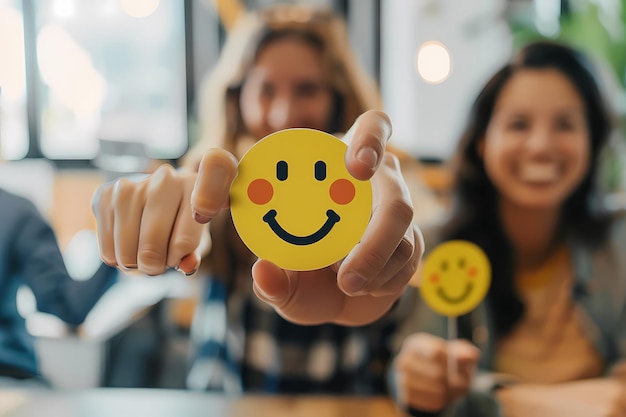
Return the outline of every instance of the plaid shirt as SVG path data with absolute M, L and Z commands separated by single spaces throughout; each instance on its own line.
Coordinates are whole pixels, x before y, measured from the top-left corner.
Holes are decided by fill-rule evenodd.
M 347 327 L 330 324 L 311 326 L 303 326 L 292 324 L 281 317 L 269 306 L 257 299 L 252 293 L 251 288 L 229 293 L 223 283 L 216 279 L 207 279 L 204 303 L 198 308 L 192 329 L 192 343 L 196 350 L 187 382 L 189 389 L 218 390 L 228 393 L 248 392 L 281 393 L 316 393 L 366 395 L 386 393 L 385 375 L 388 362 L 391 356 L 391 343 L 405 308 L 397 306 L 377 323 L 359 327 Z M 248 279 L 246 287 L 251 287 Z

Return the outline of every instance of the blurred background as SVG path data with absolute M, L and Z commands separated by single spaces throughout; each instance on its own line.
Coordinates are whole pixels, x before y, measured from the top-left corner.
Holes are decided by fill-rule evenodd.
M 73 277 L 81 280 L 98 261 L 90 199 L 99 183 L 123 175 L 142 172 L 163 161 L 175 163 L 197 139 L 197 96 L 203 76 L 213 69 L 231 24 L 241 10 L 261 8 L 281 1 L 265 0 L 0 0 L 0 186 L 32 199 L 53 226 Z M 626 127 L 626 0 L 312 0 L 287 2 L 330 7 L 347 18 L 351 40 L 364 68 L 380 83 L 385 108 L 394 122 L 394 143 L 424 164 L 419 178 L 445 203 L 450 180 L 447 166 L 475 95 L 490 75 L 527 41 L 544 38 L 561 40 L 581 48 L 593 58 L 601 72 L 603 86 L 618 121 L 609 152 L 603 156 L 601 185 L 615 204 L 621 204 L 626 181 L 624 138 Z M 20 292 L 20 312 L 28 318 L 29 330 L 37 336 L 43 372 L 59 387 L 114 386 L 183 387 L 188 357 L 189 328 L 193 313 L 195 283 L 173 274 L 148 280 L 134 277 L 111 289 L 76 333 L 51 317 L 37 313 L 28 290 Z M 86 366 L 72 367 L 78 359 Z

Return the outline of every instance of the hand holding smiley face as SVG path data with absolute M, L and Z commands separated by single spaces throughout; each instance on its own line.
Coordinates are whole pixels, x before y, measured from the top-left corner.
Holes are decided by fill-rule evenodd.
M 211 247 L 206 223 L 230 206 L 231 186 L 236 177 L 243 182 L 238 194 L 232 194 L 234 206 L 245 201 L 253 215 L 248 220 L 255 223 L 252 230 L 260 229 L 267 239 L 272 238 L 281 264 L 281 256 L 290 259 L 305 248 L 319 251 L 313 258 L 320 264 L 288 265 L 301 271 L 289 270 L 264 259 L 257 261 L 252 268 L 253 288 L 258 297 L 272 306 L 285 318 L 295 323 L 308 324 L 329 323 L 360 325 L 379 319 L 393 305 L 415 272 L 423 251 L 421 233 L 413 221 L 413 208 L 408 188 L 396 157 L 384 151 L 392 132 L 388 115 L 372 109 L 359 117 L 343 138 L 348 146 L 333 138 L 341 163 L 318 152 L 317 145 L 305 147 L 304 141 L 294 140 L 302 156 L 312 157 L 303 164 L 289 160 L 290 153 L 278 159 L 284 150 L 279 147 L 266 171 L 245 173 L 247 163 L 240 165 L 235 156 L 221 148 L 206 149 L 196 173 L 163 166 L 141 181 L 120 180 L 102 185 L 95 194 L 92 205 L 97 222 L 101 257 L 110 265 L 154 275 L 160 274 L 173 267 L 189 275 L 198 269 L 201 257 Z M 328 253 L 320 247 L 340 241 L 341 253 Z M 294 178 L 302 178 L 307 187 L 291 185 Z M 371 182 L 371 201 L 367 197 Z
M 479 246 L 467 241 L 453 240 L 439 245 L 431 252 L 424 263 L 423 276 L 420 288 L 422 296 L 429 307 L 440 314 L 450 317 L 460 316 L 471 311 L 481 302 L 487 293 L 491 282 L 491 270 L 488 258 Z
M 372 191 L 370 181 L 356 180 L 348 171 L 344 162 L 347 145 L 333 136 L 320 131 L 309 129 L 289 129 L 272 134 L 256 143 L 244 156 L 239 164 L 237 177 L 233 183 L 230 192 L 231 210 L 234 224 L 243 241 L 258 258 L 269 260 L 284 269 L 303 271 L 318 269 L 331 265 L 346 256 L 359 241 L 370 219 L 372 203 Z

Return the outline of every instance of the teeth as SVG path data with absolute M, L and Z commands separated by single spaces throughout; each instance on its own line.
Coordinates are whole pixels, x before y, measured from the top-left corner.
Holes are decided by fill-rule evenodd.
M 521 178 L 525 181 L 538 182 L 544 182 L 553 181 L 558 178 L 558 167 L 556 163 L 549 162 L 551 163 L 541 162 L 543 163 L 527 163 L 522 165 L 520 169 L 520 174 Z

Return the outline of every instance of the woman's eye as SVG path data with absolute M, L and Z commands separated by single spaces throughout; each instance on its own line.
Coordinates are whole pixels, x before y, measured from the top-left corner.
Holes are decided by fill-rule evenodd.
M 558 122 L 557 126 L 559 130 L 570 131 L 574 130 L 575 129 L 575 125 L 572 121 L 566 120 L 562 120 Z
M 520 131 L 525 130 L 528 126 L 528 124 L 524 121 L 513 121 L 515 122 L 511 122 L 509 126 L 512 130 Z
M 320 91 L 320 87 L 318 84 L 312 83 L 302 83 L 296 87 L 296 94 L 302 97 L 312 97 L 316 95 Z
M 266 84 L 264 84 L 261 88 L 261 95 L 267 98 L 270 98 L 274 96 L 275 90 L 273 86 Z

